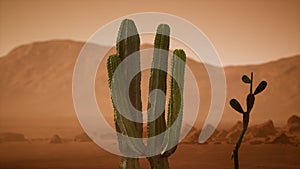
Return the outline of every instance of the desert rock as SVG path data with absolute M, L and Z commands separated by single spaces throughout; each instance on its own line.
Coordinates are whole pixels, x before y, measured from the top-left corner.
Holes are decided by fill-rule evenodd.
M 7 132 L 3 132 L 5 133 L 0 133 L 0 142 L 5 142 L 20 141 L 26 141 L 26 140 L 23 134 L 17 133 Z
M 62 142 L 62 140 L 59 135 L 53 135 L 51 139 L 50 138 L 50 143 L 55 144 L 61 144 Z
M 90 142 L 91 140 L 87 134 L 85 133 L 81 133 L 83 134 L 76 135 L 74 139 L 74 141 L 79 142 Z

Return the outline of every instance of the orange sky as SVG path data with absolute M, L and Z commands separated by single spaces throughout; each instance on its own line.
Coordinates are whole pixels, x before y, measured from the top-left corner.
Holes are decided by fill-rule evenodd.
M 177 0 L 167 1 L 160 1 L 156 0 L 148 1 L 120 1 L 110 0 L 106 2 L 88 0 L 84 1 L 74 0 L 28 0 L 24 1 L 20 0 L 0 0 L 0 56 L 4 56 L 12 49 L 17 46 L 35 41 L 41 41 L 53 39 L 68 39 L 84 41 L 88 39 L 94 32 L 102 26 L 119 17 L 130 14 L 140 12 L 163 12 L 172 14 L 186 19 L 194 24 L 206 34 L 215 46 L 224 65 L 241 64 L 250 64 L 263 62 L 293 55 L 300 54 L 300 1 L 285 0 L 266 0 L 262 1 L 258 0 L 250 1 L 195 1 L 189 0 L 181 1 Z

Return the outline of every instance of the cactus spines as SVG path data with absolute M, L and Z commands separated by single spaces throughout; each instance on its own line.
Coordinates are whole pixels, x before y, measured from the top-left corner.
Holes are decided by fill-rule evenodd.
M 121 91 L 122 89 L 124 79 L 122 76 L 118 76 L 114 75 L 114 73 L 117 67 L 120 63 L 121 62 L 119 56 L 115 54 L 110 56 L 107 61 L 107 67 L 109 79 L 109 86 L 111 90 L 111 94 L 113 99 L 114 113 L 114 119 L 116 127 L 117 132 L 125 136 L 133 137 L 135 138 L 139 137 L 138 133 L 136 131 L 135 133 L 136 127 L 134 123 L 123 116 L 121 114 L 116 108 L 116 104 L 118 104 L 121 108 L 122 106 L 122 113 L 127 113 L 129 109 L 127 103 L 121 98 L 125 97 L 123 92 Z M 139 142 L 135 140 L 127 139 L 123 137 L 121 140 L 121 135 L 118 135 L 118 137 L 120 145 L 120 149 L 124 151 L 132 151 L 137 153 L 142 154 L 144 150 L 143 147 L 142 143 Z M 126 142 L 130 150 L 128 150 L 121 146 Z M 117 87 L 111 87 L 113 86 L 119 86 Z
M 168 106 L 167 131 L 164 138 L 161 155 L 165 157 L 167 157 L 174 153 L 176 150 L 179 139 L 182 122 L 183 110 L 183 96 L 184 78 L 186 55 L 184 51 L 180 49 L 177 49 L 173 52 L 172 63 L 170 82 L 170 96 Z M 174 125 L 172 128 L 170 126 Z
M 154 44 L 154 51 L 153 55 L 152 66 L 149 84 L 149 94 L 153 90 L 158 89 L 162 91 L 166 96 L 166 87 L 167 73 L 162 70 L 167 70 L 168 64 L 168 57 L 170 33 L 170 29 L 168 25 L 164 24 L 160 24 L 157 29 Z M 147 128 L 147 132 L 148 138 L 156 136 L 160 134 L 166 130 L 165 111 L 159 112 L 163 106 L 164 108 L 166 99 L 159 100 L 159 95 L 155 94 L 153 97 L 154 103 L 150 104 L 150 97 L 148 103 L 148 120 L 157 117 L 156 119 L 148 123 Z M 152 169 L 160 168 L 162 169 L 169 168 L 168 162 L 167 158 L 165 158 L 160 155 L 157 155 L 152 157 L 148 157 L 150 164 Z M 148 139 L 147 147 L 150 154 L 154 154 L 152 153 L 157 151 L 156 150 L 162 146 L 162 139 Z
M 120 55 L 118 56 L 123 60 L 128 56 L 133 53 L 140 50 L 140 40 L 138 32 L 133 20 L 128 19 L 124 19 L 121 23 L 118 34 L 116 45 L 117 53 Z
M 128 136 L 132 138 L 142 138 L 142 122 L 142 113 L 139 112 L 142 110 L 141 93 L 141 73 L 136 74 L 129 86 L 129 93 L 130 103 L 126 99 L 126 93 L 124 89 L 126 86 L 124 82 L 132 72 L 140 72 L 140 41 L 136 26 L 132 20 L 126 19 L 121 22 L 116 45 L 117 54 L 111 55 L 107 61 L 107 68 L 109 80 L 109 85 L 113 102 L 115 126 L 118 133 L 119 149 L 124 152 L 132 152 L 138 155 L 143 155 L 146 150 L 151 152 L 158 148 L 161 153 L 148 158 L 152 169 L 169 169 L 168 158 L 175 151 L 179 138 L 181 126 L 183 109 L 183 97 L 182 93 L 183 89 L 184 73 L 186 56 L 183 50 L 175 50 L 172 59 L 172 76 L 170 80 L 170 97 L 168 107 L 168 118 L 166 123 L 165 118 L 165 112 L 164 110 L 166 99 L 167 82 L 168 57 L 170 38 L 170 28 L 167 24 L 162 24 L 158 26 L 155 38 L 151 74 L 149 82 L 149 93 L 153 94 L 148 102 L 148 112 L 147 137 L 155 139 L 148 139 L 147 148 L 142 141 L 138 141 L 122 136 Z M 140 169 L 138 159 L 134 158 L 122 157 L 119 168 L 122 169 Z M 166 131 L 166 128 L 170 128 L 173 124 L 172 130 L 168 130 L 160 140 L 156 136 Z M 121 74 L 115 72 L 121 61 L 124 66 L 122 66 Z M 157 89 L 163 92 L 164 96 L 163 100 L 160 100 L 161 95 L 156 92 L 151 93 Z M 134 122 L 124 117 L 123 114 L 124 113 L 133 119 L 140 122 Z M 139 111 L 130 112 L 130 104 L 131 104 Z M 132 55 L 135 59 L 125 59 Z M 117 110 L 116 103 L 119 106 Z M 163 106 L 163 112 L 160 111 Z
M 243 127 L 239 137 L 232 153 L 232 157 L 234 161 L 234 169 L 239 169 L 239 165 L 238 154 L 239 148 L 242 142 L 244 135 L 245 134 L 248 127 L 250 115 L 250 113 L 254 105 L 255 99 L 255 95 L 256 95 L 261 92 L 266 88 L 267 84 L 267 82 L 265 81 L 260 82 L 260 83 L 255 90 L 253 94 L 253 92 L 252 86 L 253 88 L 253 72 L 251 72 L 251 78 L 245 75 L 242 76 L 242 81 L 247 84 L 250 84 L 250 91 L 246 99 L 247 111 L 244 111 L 239 102 L 235 99 L 231 99 L 230 102 L 231 107 L 238 112 L 243 114 Z
M 129 55 L 134 59 L 130 59 L 131 63 L 124 64 L 124 69 L 123 71 L 125 78 L 128 73 L 131 73 L 127 71 L 133 70 L 132 71 L 140 72 L 140 52 L 139 54 L 140 46 L 140 40 L 138 32 L 136 27 L 133 21 L 129 19 L 124 19 L 121 23 L 116 44 L 117 52 L 121 60 L 121 61 L 128 62 L 126 59 Z M 130 100 L 133 105 L 138 111 L 142 110 L 141 92 L 140 85 L 141 79 L 141 75 L 139 72 L 133 79 L 131 84 L 129 87 L 129 96 Z M 136 122 L 135 124 L 137 128 L 135 128 L 139 131 L 137 132 L 140 139 L 142 136 L 142 129 L 143 131 L 142 123 L 138 123 Z M 138 112 L 133 114 L 135 121 L 142 121 L 142 114 Z
M 117 68 L 121 61 L 117 54 L 112 54 L 114 55 L 110 55 L 107 60 L 107 68 L 108 74 L 109 86 L 111 89 L 111 84 L 113 80 L 113 74 Z
M 154 69 L 151 69 L 151 74 L 149 84 L 149 93 L 150 93 L 155 89 L 160 89 L 165 95 L 166 93 L 166 85 L 167 73 L 162 70 L 167 70 L 168 55 L 169 45 L 169 36 L 170 28 L 166 25 L 159 25 L 157 31 L 155 38 L 154 47 L 154 52 L 153 56 L 152 67 L 154 67 Z M 153 121 L 148 123 L 148 137 L 156 136 L 157 135 L 165 131 L 166 127 L 165 120 L 165 112 L 163 112 L 158 118 Z M 155 117 L 156 113 L 162 113 L 157 111 L 160 107 L 158 107 L 166 104 L 164 103 L 157 104 L 153 103 L 151 104 L 149 98 L 148 109 L 152 110 L 153 111 L 148 111 L 148 119 L 153 119 L 153 117 Z M 155 101 L 159 100 L 158 99 L 156 94 L 153 99 Z M 155 147 L 158 145 L 150 145 Z M 156 68 L 161 68 L 159 69 L 155 69 Z
M 119 106 L 122 108 L 123 112 L 132 117 L 137 121 L 141 121 L 142 117 L 142 113 L 129 112 L 128 104 L 125 100 L 124 92 L 123 91 L 125 86 L 124 81 L 128 73 L 128 70 L 136 70 L 140 72 L 140 59 L 139 55 L 140 41 L 136 26 L 132 20 L 126 19 L 122 21 L 119 31 L 116 45 L 117 49 L 117 54 L 109 57 L 107 66 L 111 91 L 112 96 L 115 96 L 112 102 L 117 101 Z M 115 107 L 115 103 L 113 103 L 114 107 L 114 118 L 116 129 L 116 131 L 122 134 L 118 135 L 119 145 L 121 152 L 128 151 L 137 153 L 142 154 L 144 149 L 140 147 L 144 147 L 143 143 L 131 140 L 121 136 L 122 135 L 137 138 L 142 138 L 142 123 L 134 122 L 128 119 L 123 116 L 117 111 Z M 131 85 L 129 89 L 130 92 L 129 97 L 132 104 L 136 109 L 141 111 L 142 104 L 141 99 L 140 80 L 141 78 L 140 73 L 133 78 Z M 138 159 L 132 158 L 122 157 L 119 168 L 140 168 L 139 166 Z M 125 59 L 130 55 L 131 55 L 135 58 L 130 60 L 135 63 L 124 64 L 122 74 L 117 77 L 113 78 L 113 74 L 115 70 L 119 63 L 123 62 L 129 62 Z M 117 88 L 112 88 L 110 83 L 116 83 Z M 127 65 L 134 66 L 129 69 Z

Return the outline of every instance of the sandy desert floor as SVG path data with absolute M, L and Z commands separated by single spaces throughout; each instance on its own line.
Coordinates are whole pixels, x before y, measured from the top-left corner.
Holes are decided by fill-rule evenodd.
M 0 168 L 3 169 L 111 169 L 118 168 L 119 157 L 111 154 L 103 150 L 93 143 L 91 142 L 80 143 L 72 142 L 61 144 L 51 144 L 44 142 L 36 142 L 32 143 L 24 142 L 12 142 L 8 143 L 0 143 Z M 300 169 L 300 146 L 297 147 L 289 145 L 266 144 L 260 145 L 255 145 L 243 144 L 240 150 L 240 169 Z M 234 145 L 228 144 L 209 144 L 205 145 L 189 144 L 181 144 L 178 148 L 176 153 L 170 158 L 170 169 L 180 169 L 184 168 L 193 169 L 232 169 L 232 160 L 230 159 L 231 151 Z M 143 169 L 149 168 L 148 161 L 142 158 L 141 163 Z

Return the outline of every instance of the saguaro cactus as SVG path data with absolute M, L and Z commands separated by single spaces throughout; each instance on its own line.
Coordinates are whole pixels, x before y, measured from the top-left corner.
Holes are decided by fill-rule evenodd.
M 138 111 L 142 111 L 141 92 L 140 86 L 141 84 L 141 73 L 138 73 L 131 82 L 129 88 L 129 94 L 130 102 L 126 102 L 126 97 L 122 91 L 126 87 L 123 82 L 131 72 L 129 71 L 134 69 L 134 72 L 140 72 L 140 59 L 139 54 L 140 42 L 136 27 L 132 20 L 126 19 L 122 21 L 119 31 L 117 42 L 117 53 L 108 57 L 107 66 L 109 81 L 114 109 L 114 118 L 116 130 L 118 134 L 120 152 L 135 152 L 139 155 L 146 155 L 159 147 L 160 155 L 159 153 L 151 157 L 147 157 L 150 163 L 152 169 L 165 169 L 169 168 L 168 161 L 168 157 L 175 152 L 178 141 L 181 127 L 183 108 L 183 97 L 182 93 L 183 89 L 184 75 L 186 56 L 183 50 L 177 49 L 173 52 L 170 82 L 170 96 L 168 106 L 168 110 L 167 123 L 165 120 L 165 111 L 159 112 L 161 106 L 165 107 L 165 103 L 166 99 L 160 100 L 156 94 L 151 98 L 153 102 L 148 102 L 148 120 L 157 117 L 154 121 L 149 121 L 147 125 L 147 136 L 155 139 L 148 139 L 147 147 L 140 141 L 132 141 L 129 139 L 123 139 L 122 135 L 137 138 L 142 138 L 142 123 L 140 123 L 143 115 L 139 112 L 129 112 L 128 104 L 132 104 Z M 168 58 L 170 35 L 170 27 L 164 23 L 158 26 L 154 44 L 154 49 L 151 73 L 149 84 L 149 93 L 157 89 L 163 92 L 165 98 L 166 97 L 167 83 L 167 75 L 166 71 L 168 66 Z M 138 169 L 140 166 L 137 158 L 121 157 L 119 169 Z M 115 71 L 121 62 L 125 62 L 123 67 L 121 76 L 114 76 Z M 127 63 L 126 58 L 130 55 L 135 55 L 133 62 Z M 129 115 L 135 122 L 123 116 L 124 114 Z M 154 137 L 160 134 L 164 134 L 163 137 Z M 116 108 L 116 103 L 120 106 L 118 110 Z M 113 85 L 118 87 L 112 87 Z
M 267 84 L 267 82 L 265 81 L 261 81 L 259 85 L 258 85 L 253 93 L 252 87 L 253 83 L 253 74 L 251 71 L 251 80 L 248 76 L 244 75 L 242 78 L 242 81 L 247 84 L 250 84 L 250 90 L 246 100 L 247 104 L 247 109 L 248 110 L 244 111 L 239 102 L 235 99 L 231 99 L 230 102 L 231 107 L 238 112 L 242 114 L 243 114 L 243 125 L 241 133 L 239 137 L 232 153 L 232 157 L 234 161 L 234 169 L 239 169 L 239 165 L 238 152 L 242 142 L 244 135 L 245 134 L 248 127 L 250 115 L 250 113 L 254 105 L 255 100 L 255 96 L 260 93 L 266 88 Z

